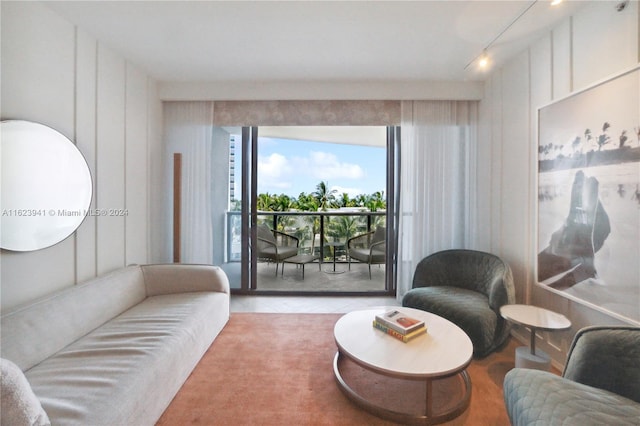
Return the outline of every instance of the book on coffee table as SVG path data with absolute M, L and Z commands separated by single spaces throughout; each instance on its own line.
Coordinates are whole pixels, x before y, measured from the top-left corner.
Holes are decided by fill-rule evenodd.
M 413 331 L 425 326 L 425 322 L 409 316 L 398 310 L 393 309 L 385 312 L 382 314 L 375 316 L 375 320 L 379 323 L 398 332 L 403 335 L 407 334 Z
M 374 320 L 373 323 L 374 328 L 384 332 L 389 335 L 393 337 L 406 343 L 415 338 L 426 333 L 427 330 L 425 326 L 423 326 L 406 334 L 402 334 L 393 329 L 386 326 L 380 323 L 376 320 Z

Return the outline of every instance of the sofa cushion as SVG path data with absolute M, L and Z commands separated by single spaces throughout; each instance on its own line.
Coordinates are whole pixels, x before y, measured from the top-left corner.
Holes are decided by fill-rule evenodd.
M 27 377 L 50 417 L 60 424 L 71 425 L 153 425 L 228 319 L 228 294 L 214 292 L 192 292 L 154 296 L 148 298 L 26 372 Z
M 517 368 L 508 372 L 504 380 L 504 397 L 509 417 L 513 426 L 538 426 L 561 425 L 566 426 L 637 425 L 640 418 L 640 404 L 611 392 L 589 386 L 566 379 L 544 371 Z
M 2 424 L 17 426 L 41 426 L 50 425 L 49 419 L 23 373 L 17 365 L 6 359 L 0 359 L 0 386 L 1 404 L 0 409 Z
M 144 300 L 146 296 L 144 280 L 140 266 L 131 266 L 71 287 L 35 302 L 2 315 L 0 322 L 2 341 L 1 353 L 3 358 L 9 359 L 25 371 L 53 355 L 70 343 L 77 340 L 119 314 Z
M 407 292 L 402 301 L 403 306 L 419 309 L 436 314 L 452 322 L 461 328 L 468 335 L 472 342 L 475 356 L 483 356 L 493 349 L 494 338 L 498 322 L 498 318 L 496 314 L 489 306 L 488 298 L 485 294 L 463 288 L 448 286 L 436 286 L 415 288 Z

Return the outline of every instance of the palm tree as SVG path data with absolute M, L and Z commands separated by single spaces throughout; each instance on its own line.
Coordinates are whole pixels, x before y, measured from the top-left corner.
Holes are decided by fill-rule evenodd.
M 386 209 L 386 202 L 383 195 L 383 192 L 377 191 L 369 197 L 366 203 L 366 207 L 368 207 L 370 211 L 375 212 L 380 209 Z
M 365 207 L 366 204 L 368 200 L 367 196 L 363 194 L 359 194 L 361 195 L 357 195 L 354 200 L 355 202 L 355 206 L 360 207 Z
M 331 237 L 335 239 L 347 239 L 355 235 L 358 226 L 358 222 L 354 216 L 337 216 L 332 219 L 328 224 L 326 234 Z
M 343 192 L 337 203 L 341 207 L 349 207 L 349 204 L 351 200 L 348 194 Z
M 259 194 L 258 197 L 256 205 L 257 210 L 268 211 L 272 210 L 271 209 L 271 195 L 268 193 L 262 193 L 264 194 Z
M 290 208 L 292 203 L 290 197 L 284 194 L 282 194 L 273 198 L 273 203 L 272 205 L 275 211 L 288 211 Z
M 357 233 L 358 227 L 358 222 L 354 216 L 339 216 L 334 218 L 329 222 L 327 223 L 327 227 L 325 233 L 327 237 L 332 237 L 334 241 L 341 240 L 346 241 Z M 333 247 L 334 252 L 338 247 Z
M 328 183 L 322 181 L 316 186 L 316 190 L 313 194 L 318 201 L 319 206 L 322 211 L 326 211 L 326 209 L 335 205 L 335 193 L 337 193 L 337 190 L 333 190 L 329 191 L 328 187 Z
M 318 207 L 318 203 L 316 199 L 313 195 L 309 195 L 303 192 L 299 194 L 298 198 L 293 202 L 291 207 L 296 208 L 301 211 L 317 211 Z

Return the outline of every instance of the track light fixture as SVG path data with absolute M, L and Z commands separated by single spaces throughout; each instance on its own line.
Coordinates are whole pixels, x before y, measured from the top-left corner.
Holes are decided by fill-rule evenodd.
M 483 48 L 482 52 L 471 60 L 464 68 L 465 70 L 474 63 L 477 63 L 478 67 L 483 69 L 487 67 L 490 61 L 487 53 L 491 46 L 508 30 L 538 2 L 538 0 L 534 0 L 517 16 L 496 36 Z M 551 0 L 552 5 L 558 4 L 563 0 Z
M 480 68 L 484 68 L 483 69 L 487 67 L 489 63 L 489 58 L 485 50 L 479 57 L 478 60 L 478 64 Z

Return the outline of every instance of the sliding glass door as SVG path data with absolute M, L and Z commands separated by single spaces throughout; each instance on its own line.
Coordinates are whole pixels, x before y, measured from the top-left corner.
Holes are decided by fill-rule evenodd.
M 242 129 L 240 149 L 236 146 L 235 166 L 236 174 L 241 168 L 241 178 L 235 180 L 239 201 L 241 291 L 257 293 L 306 294 L 393 294 L 395 290 L 396 205 L 396 177 L 399 146 L 399 128 L 366 127 L 246 127 Z

